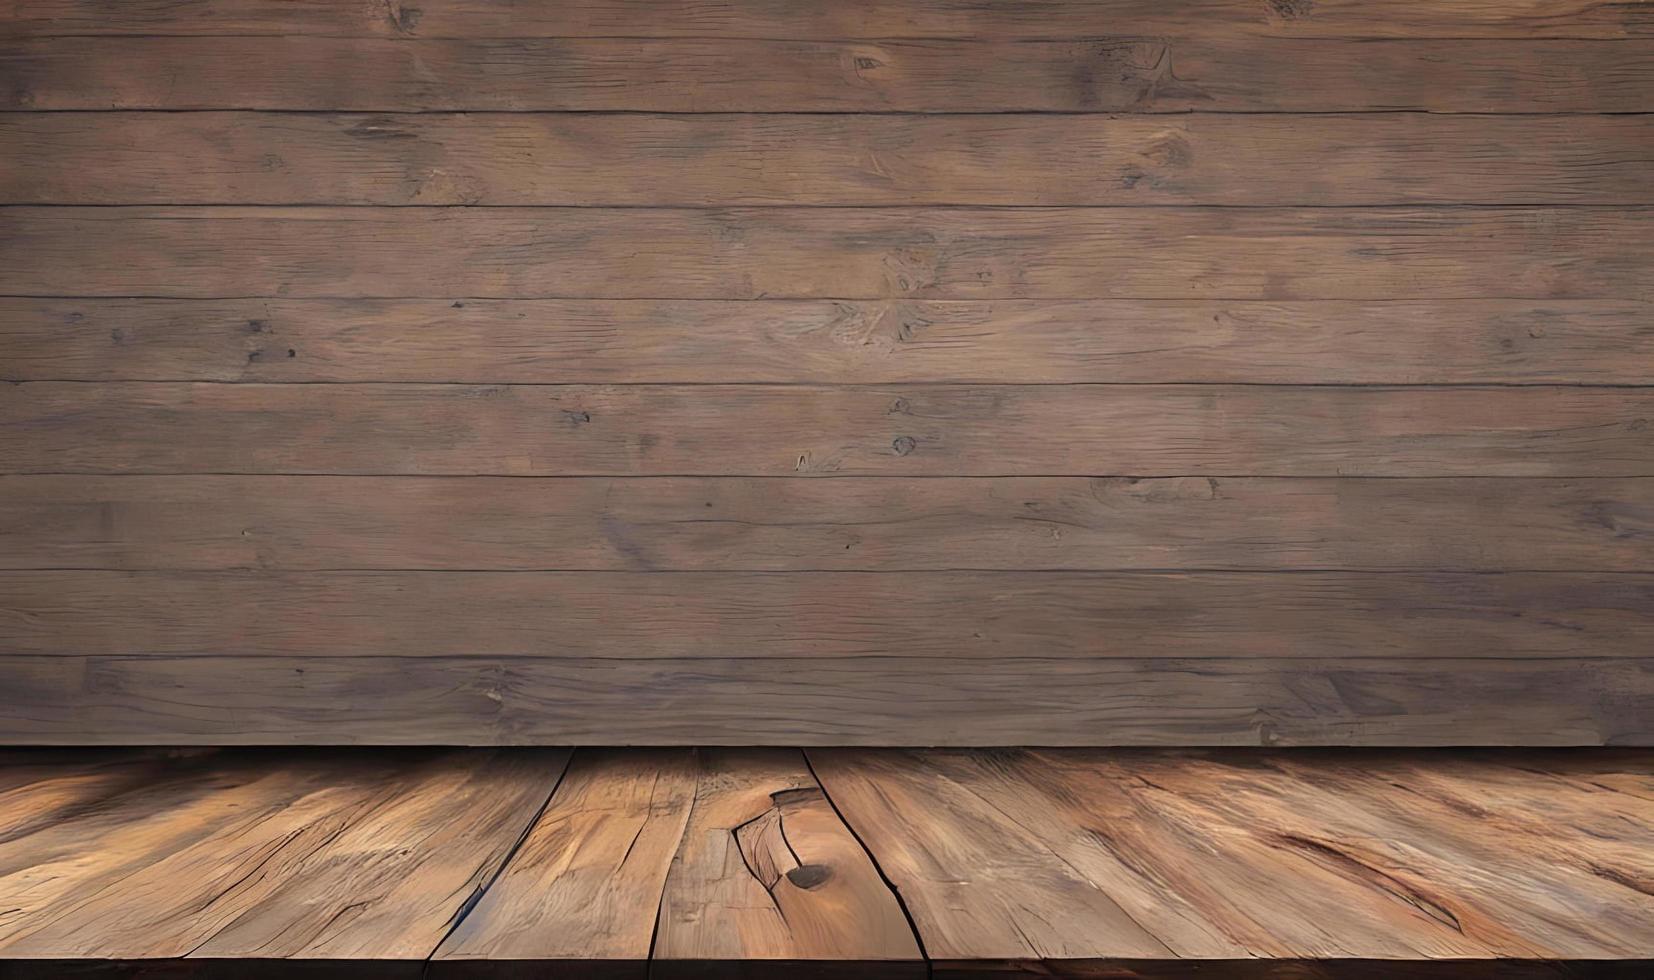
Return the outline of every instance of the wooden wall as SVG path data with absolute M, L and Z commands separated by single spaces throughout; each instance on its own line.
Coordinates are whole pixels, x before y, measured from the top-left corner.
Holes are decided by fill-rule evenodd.
M 0 0 L 0 590 L 0 740 L 11 742 L 1654 744 L 1654 3 L 1586 0 L 386 0 Z

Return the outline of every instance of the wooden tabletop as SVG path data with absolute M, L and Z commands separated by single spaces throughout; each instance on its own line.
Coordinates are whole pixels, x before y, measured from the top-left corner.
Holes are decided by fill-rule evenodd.
M 0 757 L 0 976 L 394 974 L 441 976 L 687 976 L 910 977 L 1020 973 L 1079 977 L 1385 977 L 1407 960 L 1409 975 L 1634 976 L 1654 965 L 1654 751 L 1324 751 L 616 749 L 381 749 L 11 750 Z
M 1654 964 L 1654 753 L 1646 750 L 1486 750 L 1479 752 L 729 749 L 246 749 L 234 750 L 11 750 L 0 758 L 0 977 L 83 972 L 141 975 L 356 972 L 462 975 L 913 977 L 1028 972 L 1075 977 L 1186 977 L 1219 967 L 1226 976 L 1367 977 L 1397 966 L 1503 975 L 1631 975 Z

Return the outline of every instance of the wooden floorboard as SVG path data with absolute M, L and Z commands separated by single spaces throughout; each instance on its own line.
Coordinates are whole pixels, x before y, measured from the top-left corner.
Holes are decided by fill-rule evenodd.
M 320 8 L 292 20 L 285 36 L 54 37 L 0 42 L 6 85 L 0 87 L 0 107 L 7 110 L 214 109 L 333 111 L 984 112 L 1027 111 L 1089 113 L 1425 111 L 1518 114 L 1569 112 L 1646 112 L 1654 107 L 1654 45 L 1647 40 L 1443 39 L 1293 39 L 1275 42 L 1219 37 L 1199 39 L 1145 38 L 1112 22 L 1102 26 L 1118 36 L 1015 41 L 991 35 L 967 39 L 875 40 L 744 38 L 559 37 L 450 40 L 295 36 L 319 20 Z M 190 31 L 201 20 L 183 16 L 168 29 Z M 518 4 L 517 21 L 531 8 Z
M 1654 34 L 1654 16 L 1642 2 L 1603 3 L 1596 0 L 1443 0 L 1425 5 L 1412 0 L 1321 0 L 1317 2 L 1216 0 L 1196 5 L 1149 0 L 1049 0 L 1039 3 L 983 3 L 978 0 L 851 0 L 830 4 L 777 3 L 772 0 L 737 0 L 709 5 L 666 0 L 588 0 L 503 7 L 492 0 L 421 0 L 420 4 L 307 4 L 301 17 L 287 0 L 217 0 L 195 16 L 181 15 L 175 4 L 154 0 L 110 5 L 99 0 L 30 0 L 5 6 L 0 25 L 20 36 L 125 34 L 382 36 L 387 37 L 810 37 L 857 38 L 994 36 L 1020 39 L 1090 37 L 1126 29 L 1137 35 L 1274 37 L 1447 38 L 1645 37 Z
M 732 386 L 528 386 L 23 382 L 0 386 L 0 472 L 19 474 L 256 474 L 846 477 L 1139 476 L 1654 477 L 1654 388 L 1566 386 L 1446 387 L 1130 385 Z
M 407 115 L 115 112 L 0 115 L 0 138 L 19 159 L 0 176 L 0 204 L 477 205 L 619 206 L 869 205 L 1103 206 L 1107 205 L 1340 206 L 1479 204 L 1647 205 L 1654 202 L 1647 158 L 1654 156 L 1654 118 L 1644 115 L 1469 117 L 1421 114 L 1132 117 L 1097 115 L 837 115 L 467 114 Z
M 1103 571 L 1654 572 L 1654 478 L 1082 478 L 841 477 L 828 480 L 745 478 L 591 478 L 65 475 L 0 475 L 0 570 L 165 571 L 567 571 L 600 572 Z M 97 582 L 136 582 L 104 576 L 37 582 L 65 598 L 91 592 Z M 1522 589 L 1521 603 L 1537 611 L 1548 603 L 1540 589 Z M 1613 578 L 1589 579 L 1608 602 Z M 1569 579 L 1557 578 L 1557 604 L 1566 605 Z M 6 575 L 8 594 L 28 583 Z M 1339 600 L 1365 606 L 1352 591 Z
M 442 977 L 1119 977 L 1124 978 L 1637 977 L 1654 964 L 1654 760 L 1647 751 L 1257 751 L 710 749 L 562 750 L 411 750 L 7 751 L 0 758 L 0 977 L 214 977 L 396 975 Z
M 1168 208 L 545 208 L 150 206 L 82 207 L 0 207 L 0 279 L 8 296 L 115 297 L 813 299 L 1392 299 L 1649 299 L 1654 293 L 1654 207 Z
M 957 383 L 1644 384 L 1654 355 L 1654 304 L 1638 300 L 1135 301 L 1131 300 L 864 301 L 434 300 L 188 300 L 0 298 L 0 379 L 11 381 L 167 381 L 531 383 Z

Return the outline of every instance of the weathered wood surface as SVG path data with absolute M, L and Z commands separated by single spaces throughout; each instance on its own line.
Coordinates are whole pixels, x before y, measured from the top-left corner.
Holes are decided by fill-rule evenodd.
M 335 385 L 29 382 L 0 387 L 0 473 L 472 475 L 1011 476 L 1051 475 L 1464 476 L 1654 476 L 1654 389 L 1619 387 L 1514 387 L 1458 388 L 1083 385 L 875 387 Z
M 325 752 L 129 759 L 106 768 L 55 779 L 49 769 L 0 795 L 0 972 L 11 959 L 423 959 L 434 949 L 465 902 L 492 878 L 545 800 L 568 756 L 567 750 L 495 752 L 380 751 L 373 754 Z
M 1653 871 L 1645 844 L 1654 827 L 1654 783 L 1646 758 L 1544 756 L 1527 766 L 1520 758 L 1442 756 L 1441 766 L 1399 754 L 1283 756 L 1024 751 L 882 753 L 809 750 L 823 786 L 904 897 L 938 973 L 995 960 L 1041 974 L 1094 976 L 1119 957 L 1142 958 L 1145 941 L 1165 944 L 1161 957 L 1207 958 L 1612 960 L 1645 956 L 1654 940 L 1654 900 L 1635 885 Z M 1089 905 L 1101 906 L 1084 928 L 1065 920 Z
M 694 749 L 579 750 L 548 804 L 505 869 L 436 950 L 431 962 L 436 971 L 467 961 L 561 969 L 573 975 L 646 977 L 667 875 L 684 840 L 685 827 L 696 799 L 698 767 Z M 481 974 L 481 963 L 466 964 Z
M 0 475 L 0 569 L 259 570 L 777 571 L 1096 570 L 1140 569 L 1654 572 L 1654 479 L 1320 478 L 964 478 L 844 477 L 826 481 L 750 478 L 491 478 Z
M 945 116 L 847 115 L 415 114 L 123 113 L 0 115 L 0 137 L 19 161 L 0 177 L 0 204 L 131 204 L 697 206 L 778 205 L 1163 205 L 1654 204 L 1654 120 L 1644 115 L 1461 118 L 1423 114 L 1149 117 L 1034 115 Z
M 1491 574 L 945 572 L 769 574 L 528 573 L 524 572 L 136 573 L 80 571 L 0 572 L 0 602 L 8 654 L 177 656 L 358 657 L 828 658 L 878 656 L 988 659 L 1193 658 L 1490 658 L 1645 657 L 1654 620 L 1654 575 L 1495 573 Z
M 848 0 L 842 1 L 498 0 L 0 0 L 0 464 L 0 741 L 955 742 L 1599 743 L 1648 741 L 1654 454 L 1654 129 L 1654 2 L 1588 0 Z M 1382 976 L 1386 960 L 1347 955 L 1341 967 Z M 1139 974 L 1157 961 L 1116 958 L 1096 969 Z M 1318 975 L 1317 958 L 1281 955 L 1282 970 Z M 1229 948 L 1207 962 L 1246 973 L 1247 955 Z
M 698 975 L 755 961 L 811 961 L 836 965 L 844 976 L 926 976 L 916 940 L 897 901 L 862 848 L 827 801 L 800 754 L 773 749 L 707 750 L 701 756 L 693 805 L 661 899 L 651 972 L 663 976 Z
M 1654 208 L 1370 208 L 893 209 L 794 207 L 704 209 L 604 208 L 19 207 L 0 209 L 0 277 L 11 295 L 212 298 L 224 297 L 763 298 L 1139 298 L 1143 299 L 1650 298 L 1654 290 Z
M 1205 660 L 873 657 L 708 659 L 308 657 L 93 657 L 16 655 L 0 660 L 0 685 L 10 693 L 0 737 L 13 744 L 246 743 L 868 745 L 931 743 L 986 746 L 1039 742 L 1050 745 L 1654 745 L 1654 659 L 1333 659 L 1225 658 Z
M 433 968 L 461 966 L 478 975 L 486 963 L 580 971 L 594 960 L 604 976 L 667 976 L 749 968 L 771 961 L 808 961 L 814 977 L 831 963 L 856 976 L 923 976 L 925 971 L 914 937 L 896 901 L 860 846 L 835 815 L 796 750 L 674 750 L 582 751 L 509 866 L 435 953 Z
M 377 751 L 7 751 L 0 759 L 0 967 L 5 977 L 112 976 L 708 977 L 878 976 L 1233 977 L 1639 977 L 1654 939 L 1654 761 L 1647 752 L 1235 751 L 712 749 L 637 750 Z
M 17 35 L 140 34 L 280 34 L 400 37 L 580 37 L 584 36 L 889 38 L 894 37 L 947 37 L 1064 38 L 1130 31 L 1142 35 L 1282 37 L 1490 37 L 1523 40 L 1546 37 L 1640 37 L 1654 35 L 1654 17 L 1646 0 L 1606 3 L 1599 0 L 1435 0 L 1317 0 L 1312 4 L 1289 0 L 1214 0 L 1202 3 L 1167 3 L 1162 0 L 1050 0 L 1038 3 L 983 3 L 978 0 L 851 0 L 830 4 L 777 3 L 772 0 L 736 0 L 715 4 L 686 4 L 673 0 L 569 0 L 565 2 L 500 4 L 494 0 L 423 0 L 416 4 L 293 3 L 287 0 L 139 0 L 112 5 L 98 0 L 9 0 L 0 10 L 0 26 Z
M 602 37 L 545 39 L 443 40 L 286 36 L 100 38 L 88 36 L 0 41 L 0 107 L 8 110 L 213 109 L 409 112 L 413 111 L 908 112 L 1264 112 L 1415 111 L 1492 113 L 1645 112 L 1653 108 L 1654 46 L 1647 41 L 1418 39 L 1383 41 L 1302 38 L 1275 44 L 1225 37 L 1196 40 L 1134 37 L 1133 25 L 1109 24 L 1118 35 L 1034 41 L 985 36 L 967 40 L 881 40 Z M 314 7 L 295 28 L 315 22 Z
M 1138 300 L 859 301 L 453 300 L 209 300 L 0 298 L 0 380 L 313 381 L 514 383 L 899 383 L 903 382 L 1400 384 L 1529 383 L 1643 384 L 1654 360 L 1654 306 L 1645 300 L 1142 301 Z

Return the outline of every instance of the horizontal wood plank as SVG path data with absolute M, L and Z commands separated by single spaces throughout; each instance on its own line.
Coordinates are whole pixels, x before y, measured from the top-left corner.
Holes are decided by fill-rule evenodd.
M 495 657 L 750 659 L 885 657 L 988 660 L 1007 657 L 1076 660 L 1095 657 L 1238 659 L 1633 658 L 1645 656 L 1654 618 L 1654 575 L 1526 572 L 1499 574 L 939 572 L 920 573 L 700 574 L 418 572 L 262 573 L 130 573 L 67 571 L 0 572 L 0 617 L 6 624 L 5 655 L 383 658 Z
M 850 0 L 829 4 L 776 3 L 771 0 L 736 0 L 715 4 L 685 4 L 672 0 L 584 0 L 503 4 L 489 0 L 426 0 L 380 4 L 307 3 L 297 8 L 288 0 L 196 0 L 182 7 L 170 0 L 133 0 L 112 6 L 100 0 L 12 0 L 0 9 L 0 27 L 20 35 L 133 34 L 284 34 L 403 37 L 644 36 L 679 37 L 947 37 L 1064 38 L 1130 31 L 1142 35 L 1332 37 L 1642 37 L 1654 33 L 1654 16 L 1645 0 L 1611 3 L 1594 0 L 1439 0 L 1424 5 L 1413 0 L 1270 0 L 1211 0 L 1201 3 L 1166 3 L 1161 0 L 1049 0 L 1037 4 L 983 3 L 978 0 Z
M 1304 39 L 1270 42 L 1224 36 L 1200 40 L 1133 37 L 1135 24 L 1102 24 L 1120 36 L 1020 42 L 989 34 L 967 40 L 877 41 L 606 37 L 582 39 L 439 40 L 297 36 L 235 37 L 148 36 L 133 38 L 66 37 L 0 42 L 0 108 L 17 110 L 214 109 L 411 112 L 432 110 L 735 112 L 1313 112 L 1406 110 L 1485 113 L 1644 112 L 1654 109 L 1654 46 L 1642 40 L 1372 40 Z
M 1455 117 L 1424 114 L 1140 117 L 1019 115 L 921 117 L 865 115 L 450 114 L 395 116 L 195 112 L 187 113 L 31 113 L 0 115 L 0 137 L 19 161 L 0 176 L 0 204 L 541 205 L 565 206 L 910 205 L 1056 206 L 1164 205 L 1653 204 L 1654 116 Z
M 764 208 L 759 209 L 72 207 L 0 208 L 0 278 L 8 295 L 197 297 L 798 298 L 1164 298 L 1169 299 L 1650 298 L 1654 289 L 1654 208 L 1243 209 L 1179 208 L 1079 209 L 904 209 Z
M 995 476 L 1115 475 L 1400 476 L 1654 476 L 1654 389 L 1571 387 L 1446 388 L 1102 385 L 845 387 L 751 386 L 624 386 L 302 385 L 26 382 L 0 387 L 0 468 L 12 473 L 504 475 Z
M 724 478 L 506 478 L 17 475 L 0 477 L 0 569 L 440 569 L 610 571 L 1293 569 L 1654 571 L 1654 479 L 1066 478 L 847 477 L 831 480 Z
M 1654 354 L 1654 306 L 1644 300 L 1139 301 L 1135 300 L 866 301 L 436 300 L 179 300 L 0 298 L 0 380 L 558 383 L 899 383 L 903 382 L 1074 383 L 1078 382 L 1383 384 L 1522 383 L 1646 384 Z
M 1167 661 L 1013 659 L 940 661 L 932 658 L 615 660 L 555 659 L 17 657 L 0 660 L 0 682 L 12 693 L 0 737 L 13 744 L 465 743 L 779 745 L 1113 745 L 1302 744 L 1379 745 L 1654 745 L 1654 660 L 1284 660 L 1271 658 Z

